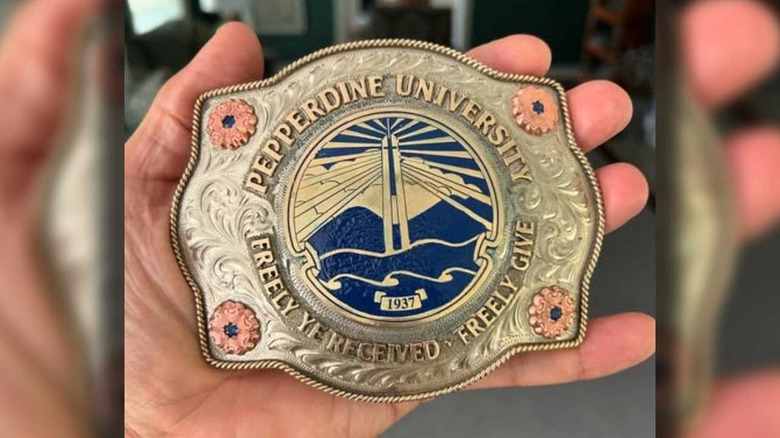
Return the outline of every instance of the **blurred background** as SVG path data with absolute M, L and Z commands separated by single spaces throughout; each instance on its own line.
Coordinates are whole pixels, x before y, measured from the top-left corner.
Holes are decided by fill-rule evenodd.
M 308 53 L 334 44 L 366 38 L 415 38 L 464 50 L 513 33 L 530 33 L 545 39 L 553 50 L 553 63 L 549 75 L 569 88 L 589 78 L 613 79 L 626 89 L 634 102 L 634 116 L 627 130 L 588 156 L 595 168 L 614 161 L 629 161 L 641 169 L 650 182 L 651 198 L 639 217 L 607 237 L 593 281 L 590 315 L 594 317 L 625 311 L 638 311 L 656 315 L 656 263 L 665 261 L 666 253 L 656 254 L 656 159 L 661 155 L 656 148 L 656 2 L 635 0 L 394 0 L 119 0 L 103 2 L 107 7 L 90 18 L 87 34 L 67 57 L 72 64 L 55 71 L 74 86 L 71 100 L 56 109 L 69 116 L 42 140 L 52 152 L 45 157 L 47 171 L 26 176 L 47 182 L 42 208 L 29 208 L 29 223 L 41 222 L 42 259 L 49 281 L 41 296 L 52 312 L 20 307 L 29 291 L 9 277 L 37 280 L 8 262 L 22 257 L 11 240 L 10 216 L 4 196 L 0 198 L 0 277 L 0 342 L 0 375 L 13 382 L 16 370 L 38 367 L 36 358 L 15 363 L 7 333 L 35 334 L 29 323 L 46 328 L 44 319 L 63 314 L 76 339 L 71 354 L 80 357 L 78 370 L 69 370 L 68 379 L 77 387 L 84 372 L 86 393 L 59 404 L 89 411 L 90 427 L 106 437 L 122 434 L 122 198 L 121 143 L 135 130 L 163 82 L 187 63 L 222 23 L 236 19 L 254 27 L 264 47 L 266 77 Z M 385 433 L 387 437 L 426 436 L 575 436 L 592 437 L 654 436 L 656 429 L 656 362 L 652 359 L 632 369 L 604 379 L 549 387 L 500 389 L 454 393 L 423 405 Z M 744 247 L 718 326 L 715 371 L 722 377 L 780 364 L 780 325 L 770 310 L 780 307 L 776 266 L 780 256 L 780 228 Z M 13 15 L 26 1 L 0 0 L 0 88 L 4 100 L 29 103 L 37 91 L 33 52 L 25 51 L 33 33 L 50 39 L 36 42 L 40 50 L 55 47 L 64 29 L 47 30 L 41 22 Z M 780 125 L 780 74 L 775 73 L 742 99 L 716 112 L 713 123 L 722 136 L 754 124 Z M 46 387 L 21 384 L 15 389 L 0 385 L 0 418 L 21 418 L 14 410 L 30 398 L 41 427 L 58 424 L 54 411 L 36 397 L 47 392 Z M 0 146 L 12 144 L 20 106 L 6 105 L 0 112 Z M 2 169 L 0 187 L 19 193 L 24 170 Z M 74 436 L 61 429 L 41 436 Z M 657 378 L 663 382 L 669 371 L 662 365 Z M 6 320 L 21 313 L 18 327 Z M 46 91 L 49 100 L 61 88 Z M 47 0 L 52 7 L 67 0 Z M 668 176 L 668 171 L 659 167 L 658 175 Z
M 614 161 L 629 161 L 640 167 L 652 184 L 654 179 L 654 2 L 645 0 L 563 0 L 541 1 L 494 0 L 488 1 L 458 0 L 126 0 L 125 5 L 125 120 L 127 137 L 140 122 L 161 84 L 188 62 L 222 23 L 236 19 L 254 27 L 263 45 L 266 78 L 308 53 L 334 44 L 369 38 L 408 38 L 433 42 L 463 51 L 514 33 L 531 33 L 545 40 L 552 48 L 553 62 L 549 75 L 568 88 L 590 78 L 612 79 L 624 86 L 633 99 L 635 114 L 628 130 L 588 156 L 595 167 Z M 653 359 L 623 373 L 595 381 L 550 387 L 501 389 L 455 393 L 425 404 L 384 434 L 388 437 L 429 436 L 473 437 L 545 436 L 644 437 L 654 436 L 655 414 L 655 380 Z M 600 264 L 593 279 L 590 315 L 596 317 L 631 310 L 655 315 L 655 220 L 651 203 L 640 216 L 606 239 Z M 566 412 L 566 421 L 559 421 L 560 412 Z

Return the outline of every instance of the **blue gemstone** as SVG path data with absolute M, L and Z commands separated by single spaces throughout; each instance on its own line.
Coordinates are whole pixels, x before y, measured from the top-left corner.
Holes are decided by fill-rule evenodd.
M 561 318 L 562 314 L 562 310 L 560 307 L 556 306 L 550 310 L 550 318 L 554 321 L 556 321 Z
M 239 332 L 239 331 L 238 327 L 234 324 L 233 323 L 229 323 L 224 326 L 224 332 L 227 336 L 231 338 L 237 336 Z
M 223 117 L 222 123 L 224 128 L 229 129 L 233 127 L 236 121 L 234 116 L 230 115 Z
M 532 108 L 534 112 L 538 115 L 542 114 L 544 111 L 544 105 L 540 101 L 536 101 L 532 103 Z

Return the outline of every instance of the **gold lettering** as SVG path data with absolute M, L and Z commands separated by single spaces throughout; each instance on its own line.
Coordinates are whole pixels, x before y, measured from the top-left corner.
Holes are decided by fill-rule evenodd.
M 348 83 L 349 87 L 352 93 L 356 100 L 358 97 L 363 98 L 367 98 L 368 96 L 366 90 L 365 78 L 359 82 L 355 80 L 349 80 Z
M 305 114 L 309 120 L 313 123 L 317 121 L 320 116 L 323 116 L 327 113 L 319 107 L 318 101 L 314 99 L 306 99 L 302 104 L 302 108 Z
M 524 179 L 528 181 L 532 181 L 532 178 L 530 174 L 530 170 L 527 164 L 522 163 L 521 168 L 511 174 L 512 180 L 515 181 L 519 179 Z
M 450 95 L 449 110 L 452 112 L 456 112 L 458 108 L 465 99 L 465 96 L 458 96 L 455 92 L 451 91 L 450 92 L 449 97 Z
M 474 122 L 474 115 L 482 108 L 478 104 L 471 99 L 469 99 L 467 103 L 461 111 L 461 115 L 467 120 L 473 124 Z
M 502 286 L 509 288 L 511 292 L 512 293 L 516 292 L 518 288 L 517 287 L 512 281 L 510 277 L 508 275 L 504 275 L 504 276 L 499 284 Z
M 331 332 L 331 336 L 326 346 L 326 349 L 334 351 L 338 353 L 343 353 L 339 349 L 343 344 L 345 340 L 344 337 L 340 335 L 335 332 Z
M 471 333 L 473 337 L 477 337 L 478 335 L 484 331 L 484 328 L 479 325 L 478 321 L 474 318 L 472 317 L 466 322 L 466 326 L 467 330 Z
M 436 97 L 433 102 L 435 104 L 441 106 L 443 102 L 445 95 L 449 89 L 443 86 L 440 86 Z
M 409 350 L 409 345 L 407 344 L 403 344 L 405 345 L 394 345 L 395 359 L 400 362 L 406 361 L 405 360 Z
M 518 221 L 515 229 L 516 233 L 533 235 L 534 233 L 535 226 L 534 222 L 528 221 Z
M 487 300 L 484 306 L 491 310 L 494 314 L 498 315 L 503 308 L 504 306 L 500 303 L 496 301 L 494 296 L 491 295 Z
M 412 91 L 412 76 L 399 74 L 396 77 L 396 93 L 400 96 L 410 96 Z
M 278 125 L 273 134 L 288 146 L 291 146 L 294 140 L 291 136 L 292 134 L 292 130 L 289 125 L 285 123 L 280 123 L 282 124 Z
M 265 236 L 253 239 L 250 243 L 250 247 L 253 249 L 257 249 L 266 250 L 271 248 L 271 242 L 269 237 Z
M 504 126 L 498 125 L 494 131 L 488 136 L 489 141 L 495 146 L 498 146 L 503 143 L 506 139 L 508 135 L 508 131 Z
M 370 76 L 367 77 L 369 88 L 369 93 L 371 97 L 384 97 L 385 95 L 383 91 L 381 90 L 382 86 L 382 76 Z
M 282 308 L 281 301 L 283 298 L 291 296 L 288 294 L 290 293 L 285 290 L 283 290 L 283 291 L 272 298 L 271 300 L 277 309 L 281 309 Z
M 252 167 L 252 169 L 268 176 L 268 177 L 272 177 L 279 163 L 261 154 L 255 162 Z
M 457 334 L 464 345 L 468 345 L 469 342 L 466 336 L 465 328 L 466 327 L 462 326 L 457 329 L 456 334 Z
M 412 343 L 411 345 L 410 343 L 411 355 L 411 359 L 418 362 L 423 360 L 424 358 L 424 353 L 422 343 Z
M 350 339 L 346 338 L 343 351 L 342 354 L 346 355 L 347 356 L 355 356 L 355 349 L 357 345 L 357 344 Z
M 263 282 L 266 282 L 279 277 L 278 269 L 276 264 L 271 264 L 259 270 L 260 277 Z
M 513 163 L 519 160 L 520 160 L 522 164 L 522 156 L 520 152 L 516 148 L 510 149 L 514 152 L 511 155 L 503 157 L 504 163 L 508 166 L 509 166 Z
M 253 171 L 248 174 L 248 175 L 245 181 L 245 186 L 250 189 L 261 194 L 265 194 L 267 191 L 267 187 L 265 184 L 265 179 L 260 175 Z
M 357 355 L 359 359 L 369 362 L 373 361 L 373 356 L 370 351 L 371 344 L 365 343 L 359 343 L 357 349 Z
M 253 253 L 253 257 L 255 261 L 255 265 L 258 267 L 262 267 L 274 262 L 274 254 L 270 251 L 270 247 L 268 247 L 268 250 L 264 250 Z
M 288 316 L 291 311 L 300 307 L 299 305 L 291 295 L 290 297 L 286 302 L 284 308 L 280 310 L 280 313 L 285 316 Z
M 271 295 L 276 292 L 284 289 L 284 286 L 281 280 L 281 277 L 277 277 L 263 284 L 265 288 L 267 294 Z
M 348 95 L 347 89 L 345 83 L 341 82 L 336 85 L 341 95 L 342 99 L 342 100 L 344 104 L 348 103 L 352 101 L 349 94 Z
M 322 340 L 322 335 L 324 332 L 323 327 L 319 322 L 315 322 L 314 324 L 309 331 L 307 335 L 310 339 L 312 339 L 320 341 Z
M 289 116 L 285 119 L 291 124 L 298 134 L 302 133 L 310 124 L 310 122 L 302 119 L 301 112 L 295 111 L 288 115 Z
M 319 99 L 323 105 L 326 113 L 328 113 L 342 105 L 338 94 L 334 88 L 330 87 L 322 90 L 318 95 Z
M 513 246 L 513 255 L 511 263 L 513 269 L 520 271 L 526 271 L 529 267 L 532 254 L 533 239 L 531 237 L 534 233 L 534 223 L 526 221 L 521 221 L 516 224 L 515 233 L 516 240 Z
M 476 316 L 480 319 L 485 327 L 488 327 L 495 319 L 495 315 L 493 314 L 488 313 L 487 308 L 483 307 L 476 312 Z
M 386 361 L 386 354 L 387 344 L 373 344 L 373 362 L 382 362 Z
M 505 305 L 509 303 L 511 295 L 514 293 L 514 290 L 510 290 L 509 296 L 505 296 L 498 291 L 500 290 L 496 290 L 490 295 L 500 300 Z
M 427 359 L 433 360 L 439 357 L 440 351 L 440 347 L 438 343 L 434 340 L 430 340 L 423 343 L 423 344 Z
M 264 145 L 261 150 L 261 152 L 276 161 L 281 161 L 282 157 L 281 152 L 281 145 L 277 140 L 273 139 L 269 139 Z
M 475 128 L 479 129 L 486 137 L 491 127 L 492 127 L 497 123 L 493 115 L 487 111 L 483 111 L 474 123 Z
M 414 97 L 419 100 L 421 93 L 424 101 L 431 102 L 433 98 L 433 94 L 434 86 L 433 82 L 427 81 L 423 79 L 418 79 L 417 86 Z
M 317 321 L 305 310 L 303 312 L 303 317 L 301 322 L 298 327 L 298 329 L 302 332 L 304 332 L 306 328 L 312 324 Z

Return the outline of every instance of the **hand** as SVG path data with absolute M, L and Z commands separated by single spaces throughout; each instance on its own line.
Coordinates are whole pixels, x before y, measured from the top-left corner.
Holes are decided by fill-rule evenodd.
M 715 0 L 696 3 L 685 11 L 682 22 L 683 51 L 687 77 L 697 99 L 707 109 L 715 109 L 740 96 L 775 68 L 780 54 L 780 28 L 777 19 L 770 10 L 756 2 L 728 0 Z M 757 238 L 780 220 L 780 186 L 777 182 L 777 170 L 780 166 L 780 132 L 775 128 L 757 128 L 740 132 L 726 140 L 725 151 L 730 170 L 740 223 L 740 233 L 744 241 Z M 710 438 L 744 436 L 770 437 L 780 435 L 780 371 L 776 368 L 718 382 L 713 389 L 709 402 L 690 436 Z
M 39 230 L 41 193 L 44 173 L 71 105 L 76 69 L 81 52 L 79 43 L 91 19 L 96 15 L 98 3 L 93 0 L 31 0 L 21 4 L 6 24 L 0 49 L 0 93 L 4 105 L 0 113 L 0 239 L 0 358 L 0 421 L 4 434 L 11 436 L 81 436 L 87 433 L 89 425 L 89 396 L 86 371 L 82 366 L 81 349 L 62 309 L 64 300 L 56 300 L 45 282 L 39 256 L 39 243 L 36 239 Z
M 199 94 L 213 88 L 259 79 L 263 68 L 261 48 L 251 28 L 235 23 L 223 26 L 188 65 L 163 87 L 141 125 L 126 145 L 125 220 L 126 248 L 126 430 L 132 435 L 145 436 L 166 433 L 189 436 L 213 436 L 223 434 L 246 436 L 264 433 L 270 436 L 375 436 L 420 404 L 417 402 L 381 405 L 350 401 L 313 389 L 281 372 L 272 370 L 236 372 L 221 371 L 207 365 L 198 350 L 193 295 L 180 273 L 169 243 L 168 224 L 172 196 L 188 159 L 190 147 L 190 122 L 193 105 Z M 643 361 L 654 351 L 654 320 L 647 315 L 629 313 L 591 320 L 585 342 L 577 349 L 520 354 L 472 388 L 551 384 L 598 377 L 614 373 Z M 632 108 L 628 95 L 616 85 L 605 81 L 591 81 L 568 92 L 576 138 L 583 151 L 590 151 L 623 129 L 631 118 Z M 636 168 L 623 163 L 607 165 L 597 171 L 604 197 L 607 232 L 616 229 L 643 209 L 648 193 L 646 181 Z M 508 72 L 544 75 L 550 66 L 551 54 L 545 43 L 531 36 L 517 34 L 474 49 L 468 54 L 495 69 Z

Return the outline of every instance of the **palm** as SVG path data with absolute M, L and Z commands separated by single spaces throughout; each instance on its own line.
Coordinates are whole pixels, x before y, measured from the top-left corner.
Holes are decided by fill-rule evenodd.
M 222 371 L 209 367 L 198 352 L 193 296 L 180 273 L 169 246 L 168 221 L 172 196 L 189 154 L 191 108 L 198 94 L 212 88 L 260 79 L 262 52 L 252 31 L 236 24 L 224 27 L 201 52 L 193 62 L 168 83 L 126 148 L 126 349 L 127 426 L 131 433 L 165 432 L 184 435 L 256 435 L 259 429 L 273 435 L 373 436 L 386 428 L 418 404 L 376 405 L 348 401 L 311 388 L 278 371 Z M 622 314 L 593 320 L 585 342 L 577 349 L 527 354 L 516 357 L 473 387 L 550 384 L 611 374 L 637 363 L 651 354 L 654 348 L 653 319 L 641 314 Z M 630 117 L 631 105 L 624 91 L 604 81 L 584 84 L 568 92 L 577 142 L 587 153 L 622 129 Z M 777 140 L 766 132 L 763 136 L 744 138 L 732 148 L 737 188 L 746 202 L 742 207 L 744 233 L 753 235 L 776 218 L 780 194 L 755 195 L 749 192 L 757 189 L 745 169 L 768 169 L 777 160 L 767 159 L 769 145 Z M 648 189 L 637 169 L 624 164 L 611 164 L 596 171 L 604 196 L 608 232 L 616 229 L 642 208 Z M 549 49 L 536 38 L 515 35 L 472 50 L 469 55 L 496 69 L 509 72 L 544 75 L 550 63 Z M 768 56 L 755 56 L 739 66 L 755 66 L 733 80 L 734 89 L 721 88 L 722 78 L 707 82 L 706 72 L 691 71 L 699 100 L 712 104 L 727 100 L 743 89 L 763 71 L 757 64 Z M 712 34 L 712 28 L 704 19 L 699 27 Z M 711 44 L 712 38 L 701 39 L 700 46 Z
M 232 429 L 237 435 L 252 434 L 261 423 L 264 429 L 283 435 L 372 436 L 382 431 L 419 403 L 379 405 L 349 401 L 315 390 L 278 371 L 224 372 L 208 366 L 199 353 L 192 293 L 182 277 L 170 247 L 168 232 L 170 201 L 189 153 L 190 131 L 187 123 L 196 94 L 211 88 L 259 79 L 262 55 L 254 35 L 242 25 L 230 25 L 223 28 L 190 64 L 164 87 L 144 122 L 127 145 L 126 166 L 126 332 L 134 334 L 126 339 L 126 376 L 129 382 L 128 419 L 133 431 L 153 430 L 206 435 Z M 529 385 L 560 382 L 609 374 L 643 360 L 654 350 L 652 318 L 637 314 L 623 314 L 592 322 L 588 339 L 580 349 L 523 355 L 478 384 L 482 387 L 515 384 Z M 627 95 L 615 85 L 603 81 L 586 84 L 568 93 L 575 115 L 574 123 L 580 145 L 588 151 L 618 132 L 630 120 L 631 108 Z M 598 170 L 604 194 L 608 229 L 616 228 L 642 209 L 647 193 L 646 182 L 634 167 L 618 163 Z M 549 49 L 538 39 L 518 35 L 473 50 L 471 55 L 496 68 L 513 72 L 543 75 L 549 65 Z M 206 72 L 218 64 L 220 77 Z M 512 53 L 525 55 L 513 63 Z
M 126 347 L 126 371 L 128 378 L 139 383 L 127 401 L 129 421 L 137 415 L 144 431 L 149 427 L 157 431 L 173 430 L 188 436 L 198 434 L 213 437 L 226 430 L 234 430 L 237 436 L 252 435 L 260 424 L 273 436 L 292 436 L 296 433 L 302 436 L 373 436 L 413 408 L 415 403 L 388 405 L 365 404 L 331 396 L 323 392 L 314 390 L 279 371 L 264 371 L 224 372 L 207 365 L 200 355 L 197 339 L 194 333 L 195 322 L 190 290 L 181 275 L 169 245 L 167 223 L 170 211 L 168 199 L 160 197 L 160 201 L 148 206 L 128 208 L 126 220 L 126 331 L 135 335 L 127 338 Z M 128 198 L 131 193 L 173 193 L 175 182 L 168 181 L 146 182 L 127 179 Z M 154 404 L 135 403 L 154 399 Z M 154 382 L 171 383 L 159 385 Z

